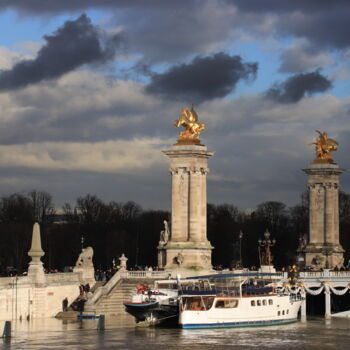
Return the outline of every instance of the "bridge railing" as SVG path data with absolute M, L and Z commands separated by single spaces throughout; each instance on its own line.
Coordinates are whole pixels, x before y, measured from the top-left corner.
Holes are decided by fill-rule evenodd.
M 168 277 L 169 276 L 169 272 L 163 271 L 131 271 L 123 270 L 125 271 L 121 271 L 121 274 L 122 278 L 128 278 L 132 279 L 137 278 L 145 278 L 164 279 Z

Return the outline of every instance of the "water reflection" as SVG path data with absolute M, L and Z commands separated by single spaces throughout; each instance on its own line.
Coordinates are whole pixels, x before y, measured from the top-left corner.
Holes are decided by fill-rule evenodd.
M 283 347 L 287 349 L 349 349 L 350 341 L 348 335 L 350 327 L 350 319 L 334 319 L 326 320 L 322 318 L 308 318 L 306 323 L 299 322 L 291 325 L 254 328 L 195 330 L 190 330 L 159 328 L 143 328 L 135 327 L 134 322 L 128 317 L 106 317 L 106 331 L 97 331 L 97 320 L 69 321 L 63 321 L 54 319 L 36 320 L 29 322 L 22 321 L 12 325 L 13 329 L 11 343 L 0 342 L 0 349 L 37 349 L 50 349 L 55 350 L 69 348 L 69 350 L 84 349 L 97 349 L 101 350 L 114 349 L 148 349 L 153 350 L 164 349 L 168 350 L 177 349 L 196 349 L 207 350 L 224 348 L 229 349 L 251 348 L 264 349 L 279 349 Z

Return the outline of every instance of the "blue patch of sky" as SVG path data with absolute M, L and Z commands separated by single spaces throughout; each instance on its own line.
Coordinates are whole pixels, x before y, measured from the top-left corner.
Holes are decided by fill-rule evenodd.
M 343 80 L 339 81 L 339 80 L 333 83 L 333 89 L 327 92 L 331 94 L 340 98 L 345 97 L 349 97 L 350 87 L 350 80 Z
M 43 36 L 52 34 L 68 20 L 74 20 L 79 17 L 82 13 L 86 13 L 94 25 L 98 24 L 101 19 L 106 16 L 106 13 L 102 11 L 92 10 L 81 11 L 69 14 L 65 14 L 52 16 L 48 15 L 42 16 L 33 16 L 29 17 L 17 14 L 15 10 L 6 10 L 0 13 L 0 33 L 2 33 L 0 40 L 0 46 L 4 46 L 12 50 L 18 50 L 18 43 L 27 42 L 36 42 L 43 43 L 44 41 Z
M 262 46 L 255 42 L 246 42 L 242 43 L 235 43 L 234 48 L 227 52 L 232 55 L 238 55 L 242 57 L 244 63 L 251 63 L 258 62 L 258 69 L 256 79 L 250 82 L 242 81 L 238 83 L 234 92 L 229 97 L 249 94 L 262 93 L 270 88 L 274 82 L 285 79 L 284 78 L 283 74 L 279 73 L 278 70 L 280 64 L 279 55 L 279 51 L 268 51 L 262 48 Z
M 331 80 L 333 85 L 332 89 L 328 90 L 327 93 L 330 93 L 340 98 L 349 96 L 350 88 L 350 78 L 349 80 L 350 73 L 349 68 L 350 70 L 350 65 L 344 65 L 344 58 L 343 54 L 339 52 L 331 53 L 330 54 L 334 62 L 334 63 L 320 72 Z M 347 69 L 349 71 L 344 71 L 344 77 L 338 77 L 336 80 L 332 79 L 333 74 L 335 73 L 337 69 L 341 69 L 345 70 Z M 341 68 L 342 64 L 344 66 Z

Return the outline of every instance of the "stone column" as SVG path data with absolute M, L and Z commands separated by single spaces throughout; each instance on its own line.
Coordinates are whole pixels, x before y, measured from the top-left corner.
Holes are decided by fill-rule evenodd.
M 316 185 L 310 185 L 309 188 L 309 217 L 309 225 L 310 229 L 309 242 L 313 244 L 318 242 L 317 239 L 317 212 L 316 208 L 317 198 L 317 193 L 318 189 L 317 189 Z
M 332 184 L 326 184 L 325 189 L 325 235 L 324 240 L 325 244 L 331 244 L 333 243 L 334 233 L 334 206 L 335 206 L 333 193 L 332 192 Z
M 207 233 L 207 194 L 206 183 L 207 181 L 206 176 L 209 170 L 204 168 L 202 169 L 201 184 L 201 211 L 201 237 L 206 237 Z
M 305 289 L 302 289 L 301 294 L 302 301 L 301 306 L 301 317 L 304 321 L 306 318 L 306 294 Z
M 171 228 L 171 234 L 173 242 L 180 241 L 178 242 L 186 241 L 188 238 L 189 231 L 188 227 L 189 223 L 188 216 L 188 200 L 189 196 L 188 192 L 189 180 L 189 172 L 187 168 L 183 167 L 179 167 L 177 168 L 170 168 L 170 172 L 172 175 L 172 205 Z
M 339 242 L 339 176 L 345 171 L 334 163 L 321 163 L 313 162 L 308 168 L 303 170 L 308 176 L 309 200 L 309 241 L 304 250 L 305 260 L 305 265 L 319 265 L 316 267 L 321 267 L 325 268 L 327 259 L 331 266 L 339 265 L 343 264 L 343 255 L 344 251 Z
M 211 268 L 211 253 L 212 247 L 207 239 L 206 224 L 206 208 L 207 204 L 206 199 L 206 175 L 208 171 L 207 161 L 209 157 L 213 155 L 213 152 L 208 152 L 205 146 L 197 144 L 180 145 L 176 144 L 169 150 L 163 151 L 170 159 L 170 170 L 172 177 L 172 205 L 171 228 L 170 239 L 163 248 L 166 252 L 166 264 L 162 267 L 171 268 L 182 268 L 199 270 L 204 269 L 206 270 Z
M 200 169 L 190 169 L 190 180 L 189 191 L 190 195 L 189 202 L 189 241 L 196 242 L 200 242 L 202 237 L 201 236 L 201 203 L 201 186 Z
M 333 186 L 334 205 L 334 209 L 333 213 L 334 217 L 334 222 L 333 233 L 334 231 L 333 240 L 335 242 L 339 242 L 339 188 L 338 190 L 339 185 L 337 184 L 335 184 L 334 188 Z
M 325 318 L 330 318 L 331 316 L 331 295 L 330 290 L 328 285 L 325 285 L 325 292 L 324 290 L 325 296 Z

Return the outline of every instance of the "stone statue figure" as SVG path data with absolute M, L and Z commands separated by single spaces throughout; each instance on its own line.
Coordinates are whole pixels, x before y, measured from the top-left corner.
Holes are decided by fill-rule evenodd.
M 91 285 L 95 283 L 95 272 L 93 262 L 93 251 L 92 247 L 87 247 L 82 250 L 82 251 L 77 259 L 75 267 L 73 268 L 73 272 L 81 273 L 80 278 L 83 283 L 84 284 L 88 283 Z
M 76 267 L 89 267 L 93 266 L 93 260 L 92 262 L 93 255 L 93 251 L 92 247 L 87 247 L 81 252 L 76 262 L 75 268 Z
M 183 126 L 185 129 L 184 131 L 180 132 L 178 140 L 179 143 L 198 144 L 199 142 L 199 136 L 201 131 L 205 129 L 205 123 L 198 123 L 198 116 L 192 105 L 191 110 L 186 108 L 182 108 L 182 110 L 178 120 L 175 121 L 174 125 L 177 127 Z
M 183 264 L 184 260 L 184 256 L 179 252 L 175 258 L 175 261 L 179 266 Z
M 316 141 L 316 142 L 311 143 L 315 145 L 315 147 L 316 157 L 315 162 L 323 162 L 330 163 L 332 162 L 331 153 L 331 152 L 336 151 L 338 147 L 338 143 L 334 140 L 330 138 L 328 138 L 328 136 L 326 132 L 321 133 L 320 131 L 316 130 L 316 131 L 319 135 L 319 136 Z
M 164 221 L 164 230 L 161 231 L 160 235 L 160 239 L 159 244 L 164 245 L 168 242 L 170 235 L 169 226 L 167 221 L 165 219 Z

